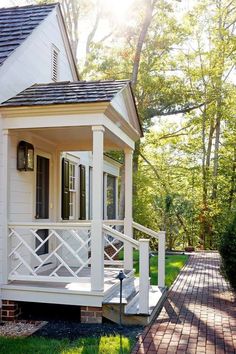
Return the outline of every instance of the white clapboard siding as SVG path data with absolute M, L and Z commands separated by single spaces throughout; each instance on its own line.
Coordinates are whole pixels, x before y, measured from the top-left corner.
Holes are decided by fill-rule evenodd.
M 55 8 L 47 17 L 32 33 L 9 57 L 0 68 L 0 102 L 1 102 L 11 97 L 35 83 L 43 83 L 52 81 L 51 68 L 51 63 L 52 43 L 59 49 L 58 63 L 59 65 L 58 72 L 58 80 L 63 81 L 73 81 L 73 76 L 70 67 L 59 26 Z
M 2 224 L 3 220 L 3 207 L 4 209 L 3 200 L 3 172 L 4 174 L 3 167 L 3 145 L 2 126 L 2 118 L 0 114 L 0 260 L 4 259 L 3 258 L 2 256 L 3 254 L 2 250 L 3 250 L 2 238 L 3 232 L 3 228 Z M 3 265 L 1 261 L 0 264 L 0 283 L 1 283 L 3 268 L 2 270 Z

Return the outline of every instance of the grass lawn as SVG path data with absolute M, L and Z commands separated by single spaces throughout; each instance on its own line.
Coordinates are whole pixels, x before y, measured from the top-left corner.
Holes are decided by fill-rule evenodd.
M 166 286 L 169 288 L 174 281 L 182 268 L 188 259 L 188 255 L 167 255 L 166 258 L 166 263 L 165 267 L 166 273 Z M 157 276 L 158 272 L 157 267 L 158 262 L 158 258 L 156 255 L 150 258 L 150 270 L 151 284 L 153 285 L 157 285 Z M 139 273 L 139 255 L 138 251 L 134 251 L 134 266 L 137 276 Z
M 131 349 L 134 344 L 134 340 L 116 335 L 116 336 L 105 337 L 97 338 L 84 338 L 74 341 L 70 342 L 67 340 L 56 340 L 41 338 L 32 337 L 24 338 L 12 338 L 0 337 L 0 353 L 9 354 L 95 354 L 99 353 L 104 354 L 114 354 L 118 353 L 127 354 L 131 352 Z
M 122 337 L 118 335 L 112 336 L 103 336 L 100 338 L 84 338 L 73 341 L 66 340 L 55 340 L 35 337 L 21 338 L 12 338 L 0 337 L 0 353 L 9 354 L 120 354 L 126 354 L 130 353 L 135 341 L 134 338 Z M 170 287 L 187 260 L 189 256 L 183 255 L 166 255 L 166 286 Z M 157 267 L 158 257 L 155 256 L 150 259 L 151 284 L 157 285 Z M 134 251 L 134 267 L 136 271 L 136 275 L 138 275 L 139 269 L 139 257 L 138 252 Z

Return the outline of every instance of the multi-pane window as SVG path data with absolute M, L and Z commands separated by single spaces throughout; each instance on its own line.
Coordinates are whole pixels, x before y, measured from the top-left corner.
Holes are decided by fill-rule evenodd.
M 109 219 L 116 219 L 116 177 L 108 174 L 107 177 L 107 217 Z
M 75 208 L 76 200 L 76 169 L 74 164 L 70 163 L 69 164 L 69 215 L 70 219 L 75 219 L 75 214 L 76 206 Z

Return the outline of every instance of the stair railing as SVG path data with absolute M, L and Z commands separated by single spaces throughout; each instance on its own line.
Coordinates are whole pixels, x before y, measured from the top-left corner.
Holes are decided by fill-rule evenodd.
M 123 243 L 126 242 L 130 244 L 134 248 L 139 250 L 139 314 L 148 314 L 149 310 L 149 239 L 139 239 L 138 241 L 118 231 L 107 225 L 103 224 L 103 231 L 105 240 L 108 240 L 113 247 L 115 243 L 110 238 L 116 239 Z
M 165 231 L 162 231 L 156 232 L 138 223 L 134 222 L 133 223 L 133 228 L 145 234 L 158 240 L 158 276 L 157 283 L 159 287 L 165 287 L 165 237 L 166 239 Z

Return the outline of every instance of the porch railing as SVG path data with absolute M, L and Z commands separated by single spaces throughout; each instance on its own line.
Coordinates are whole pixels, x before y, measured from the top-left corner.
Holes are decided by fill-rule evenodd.
M 165 237 L 165 231 L 162 231 L 156 232 L 142 225 L 135 222 L 133 222 L 133 228 L 147 235 L 151 238 L 155 238 L 158 242 L 158 268 L 157 266 L 158 272 L 158 276 L 157 283 L 159 287 L 165 287 Z
M 9 223 L 8 248 L 9 252 L 8 257 L 9 280 L 33 281 L 60 282 L 73 282 L 77 281 L 81 282 L 83 278 L 90 278 L 91 254 L 91 222 L 76 222 L 74 223 Z M 121 263 L 120 256 L 123 252 L 125 244 L 129 245 L 133 248 L 139 250 L 139 277 L 140 287 L 139 289 L 140 297 L 139 309 L 140 313 L 147 313 L 149 305 L 149 289 L 150 285 L 149 278 L 149 239 L 142 239 L 136 240 L 129 236 L 123 234 L 123 220 L 105 220 L 103 224 L 104 250 L 104 264 L 115 266 Z M 158 240 L 158 280 L 157 282 L 160 287 L 165 287 L 165 231 L 156 232 L 137 223 L 133 222 L 133 228 L 145 234 Z
M 110 245 L 114 248 L 114 256 L 123 250 L 124 244 L 126 242 L 135 249 L 139 249 L 139 312 L 144 314 L 148 314 L 149 304 L 149 289 L 150 285 L 149 280 L 149 239 L 139 239 L 138 241 L 116 230 L 110 226 L 103 224 L 103 231 L 105 240 L 109 240 Z M 121 245 L 119 248 L 115 247 L 114 244 L 118 240 Z
M 91 223 L 82 222 L 69 224 L 61 223 L 13 223 L 9 224 L 9 273 L 8 280 L 22 280 L 65 282 L 79 279 L 84 269 L 90 262 L 91 228 Z

